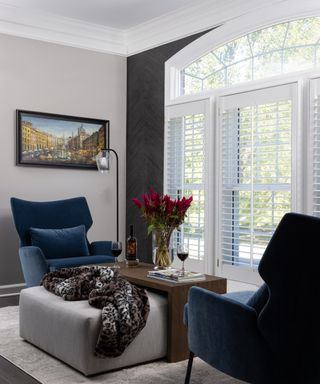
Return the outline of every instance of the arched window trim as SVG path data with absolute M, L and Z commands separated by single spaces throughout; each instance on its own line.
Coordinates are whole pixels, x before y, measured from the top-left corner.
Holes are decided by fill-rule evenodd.
M 192 95 L 180 96 L 181 79 L 180 78 L 180 71 L 194 61 L 211 51 L 233 40 L 250 33 L 279 23 L 291 21 L 304 18 L 320 16 L 320 8 L 318 0 L 309 0 L 311 1 L 301 3 L 289 1 L 273 5 L 266 9 L 249 14 L 228 22 L 206 34 L 184 48 L 166 62 L 165 81 L 165 103 L 168 105 L 182 101 L 202 99 L 213 94 L 217 90 L 211 90 L 197 93 Z

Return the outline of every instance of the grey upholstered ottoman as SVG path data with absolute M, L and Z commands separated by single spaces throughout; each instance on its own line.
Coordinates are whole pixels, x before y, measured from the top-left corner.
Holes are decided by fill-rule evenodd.
M 99 333 L 101 322 L 101 310 L 91 307 L 87 301 L 65 301 L 61 298 L 47 291 L 42 287 L 33 287 L 22 290 L 20 296 L 20 336 L 31 343 L 87 375 L 94 374 L 164 357 L 167 349 L 167 301 L 165 297 L 148 291 L 150 306 L 150 311 L 146 326 L 127 348 L 122 355 L 116 358 L 99 358 L 94 355 L 94 349 Z

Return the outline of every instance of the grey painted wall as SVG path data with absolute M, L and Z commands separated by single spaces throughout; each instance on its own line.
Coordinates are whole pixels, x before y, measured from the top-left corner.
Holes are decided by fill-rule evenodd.
M 147 228 L 138 210 L 131 201 L 132 197 L 140 197 L 152 187 L 157 191 L 162 193 L 163 187 L 164 132 L 164 63 L 172 56 L 184 47 L 208 31 L 206 31 L 141 53 L 128 58 L 127 69 L 127 223 L 126 227 L 127 233 L 131 222 L 134 226 L 135 232 L 138 242 L 138 252 L 140 260 L 151 263 L 151 236 L 147 237 Z
M 21 167 L 15 166 L 15 109 L 22 109 L 97 118 L 110 120 L 111 127 L 110 134 L 111 146 L 118 151 L 120 162 L 120 233 L 124 242 L 125 222 L 125 188 L 126 120 L 126 58 L 26 39 L 0 35 L 0 195 L 0 285 L 14 284 L 23 282 L 18 256 L 18 238 L 13 224 L 9 202 L 11 196 L 38 201 L 54 200 L 68 197 L 83 196 L 87 198 L 93 218 L 94 224 L 89 233 L 89 240 L 115 239 L 116 235 L 115 220 L 115 174 L 103 176 L 94 171 L 85 170 Z

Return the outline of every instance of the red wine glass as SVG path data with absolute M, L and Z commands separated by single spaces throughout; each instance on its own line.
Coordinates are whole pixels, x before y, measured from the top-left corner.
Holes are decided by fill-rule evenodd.
M 113 241 L 111 246 L 111 250 L 112 254 L 114 257 L 114 263 L 113 268 L 118 269 L 116 268 L 120 268 L 119 264 L 118 263 L 118 257 L 122 252 L 122 242 L 118 241 Z
M 184 264 L 185 260 L 187 259 L 189 255 L 189 251 L 187 247 L 183 245 L 179 245 L 177 249 L 177 257 L 182 261 L 181 276 L 183 276 L 185 275 L 185 271 Z

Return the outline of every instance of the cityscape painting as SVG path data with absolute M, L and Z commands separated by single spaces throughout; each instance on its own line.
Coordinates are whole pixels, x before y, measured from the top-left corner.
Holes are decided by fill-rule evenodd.
M 61 115 L 27 111 L 17 110 L 17 165 L 47 166 L 79 168 L 97 169 L 96 164 L 95 157 L 102 148 L 109 148 L 109 121 L 95 119 Z

